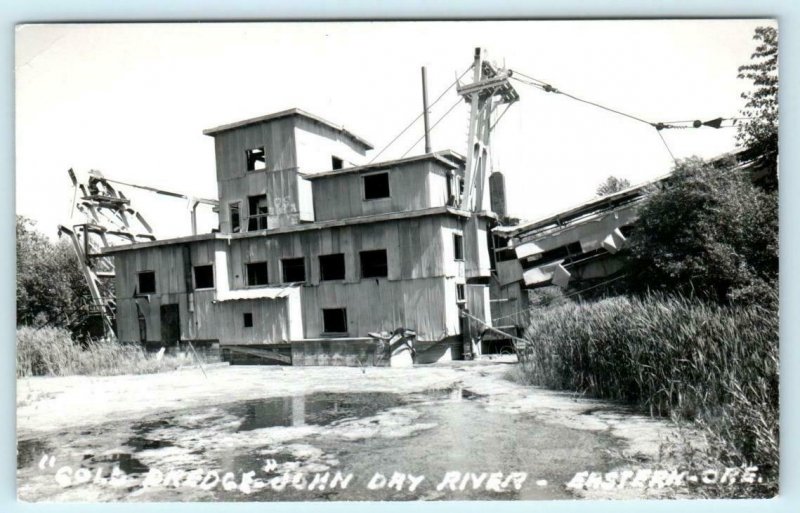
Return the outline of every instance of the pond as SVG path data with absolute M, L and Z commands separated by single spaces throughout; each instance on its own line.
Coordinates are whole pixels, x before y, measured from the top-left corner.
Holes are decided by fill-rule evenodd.
M 373 393 L 321 393 L 243 401 L 147 416 L 134 422 L 111 422 L 85 429 L 68 430 L 18 442 L 17 466 L 20 500 L 177 501 L 219 501 L 543 499 L 573 498 L 564 486 L 576 472 L 589 469 L 602 471 L 619 465 L 620 442 L 606 432 L 571 429 L 537 420 L 536 415 L 504 413 L 488 408 L 492 400 L 459 386 L 411 394 Z

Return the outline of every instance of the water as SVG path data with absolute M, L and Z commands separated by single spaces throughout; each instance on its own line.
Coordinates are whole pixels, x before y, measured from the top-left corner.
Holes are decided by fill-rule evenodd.
M 402 396 L 389 393 L 322 393 L 239 402 L 150 416 L 133 423 L 112 422 L 86 430 L 65 431 L 48 437 L 19 441 L 17 463 L 20 498 L 28 500 L 214 500 L 235 501 L 334 500 L 551 499 L 571 497 L 564 485 L 577 471 L 610 469 L 617 464 L 618 443 L 606 433 L 569 429 L 540 422 L 533 415 L 498 412 L 492 409 L 492 399 L 458 387 Z M 475 474 L 475 481 L 459 480 L 454 490 L 447 487 L 437 491 L 437 485 L 454 472 Z M 506 485 L 502 491 L 487 489 L 488 473 L 501 472 Z M 62 467 L 69 467 L 68 487 L 57 483 L 53 475 Z M 127 477 L 121 486 L 111 486 L 109 479 L 117 467 Z M 250 471 L 264 486 L 242 486 L 243 475 Z M 526 472 L 525 481 L 515 488 L 510 472 Z M 215 474 L 220 477 L 231 472 L 230 486 L 221 483 L 211 486 Z M 352 475 L 346 487 L 331 482 L 337 474 L 341 478 Z M 56 465 L 41 464 L 43 454 L 56 458 Z M 145 488 L 146 476 L 163 476 Z M 419 481 L 412 491 L 410 476 Z M 327 473 L 327 487 L 319 486 Z M 316 478 L 316 486 L 311 491 L 307 487 Z M 206 479 L 207 489 L 196 485 Z

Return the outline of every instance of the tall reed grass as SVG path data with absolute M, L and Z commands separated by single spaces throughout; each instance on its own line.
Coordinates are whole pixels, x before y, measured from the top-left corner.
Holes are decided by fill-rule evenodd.
M 102 340 L 89 342 L 83 346 L 73 341 L 68 330 L 49 327 L 40 328 L 20 327 L 17 331 L 17 377 L 38 376 L 99 375 L 142 374 L 173 370 L 181 365 L 192 363 L 186 359 L 167 355 L 159 359 L 147 354 L 140 346 L 121 344 L 114 340 Z
M 530 384 L 552 388 L 580 391 L 592 396 L 629 402 L 653 414 L 670 415 L 700 423 L 711 435 L 711 442 L 717 458 L 726 464 L 756 464 L 777 483 L 778 447 L 778 320 L 777 310 L 762 306 L 727 307 L 684 298 L 651 295 L 640 298 L 617 297 L 590 303 L 569 303 L 533 313 L 524 337 L 529 341 L 522 365 L 524 379 Z

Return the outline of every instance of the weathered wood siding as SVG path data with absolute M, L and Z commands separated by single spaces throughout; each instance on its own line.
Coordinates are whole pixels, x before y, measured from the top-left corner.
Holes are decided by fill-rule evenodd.
M 458 218 L 442 215 L 378 223 L 352 225 L 321 230 L 310 230 L 260 237 L 250 237 L 232 240 L 230 246 L 230 281 L 232 288 L 242 288 L 246 286 L 244 270 L 247 263 L 266 261 L 268 265 L 269 285 L 280 284 L 282 280 L 280 259 L 301 257 L 305 258 L 307 280 L 314 285 L 320 284 L 319 256 L 336 253 L 345 253 L 345 283 L 355 283 L 361 280 L 359 252 L 367 250 L 387 249 L 388 279 L 393 280 L 424 278 L 457 274 L 457 263 L 443 255 L 452 254 L 452 235 L 444 229 L 458 225 Z
M 297 168 L 297 157 L 294 133 L 295 117 L 285 117 L 266 122 L 238 128 L 219 133 L 214 136 L 215 144 L 217 179 L 220 182 L 241 178 L 252 172 L 247 171 L 245 151 L 251 149 L 263 146 L 265 150 L 266 170 L 271 171 Z
M 435 160 L 424 160 L 389 168 L 348 173 L 320 177 L 312 180 L 315 216 L 318 221 L 341 219 L 373 214 L 409 211 L 447 205 L 447 173 L 451 168 Z M 364 200 L 363 175 L 387 173 L 389 177 L 390 198 L 368 200 Z
M 181 339 L 205 339 L 198 336 L 190 314 L 190 303 L 189 294 L 192 290 L 192 266 L 214 264 L 215 278 L 215 286 L 220 284 L 220 265 L 215 262 L 217 252 L 224 251 L 224 241 L 198 241 L 190 244 L 176 244 L 115 253 L 115 289 L 117 308 L 118 338 L 125 341 L 141 341 L 138 318 L 139 310 L 145 316 L 147 341 L 156 342 L 161 341 L 161 329 L 160 306 L 168 304 L 179 304 Z M 155 271 L 155 293 L 148 294 L 144 297 L 136 297 L 138 290 L 138 273 L 144 271 Z M 185 258 L 187 249 L 189 260 Z M 225 267 L 224 261 L 221 267 Z
M 507 284 L 503 284 L 498 280 L 493 277 L 490 286 L 490 297 L 497 301 L 491 302 L 491 312 L 494 326 L 515 326 L 524 327 L 528 325 L 529 317 L 529 307 L 528 294 L 527 290 L 523 288 L 521 280 Z
M 230 204 L 234 202 L 240 202 L 240 231 L 247 231 L 248 197 L 262 194 L 266 195 L 268 211 L 267 225 L 269 229 L 297 224 L 300 220 L 309 221 L 314 220 L 312 200 L 308 191 L 310 184 L 298 174 L 296 168 L 271 171 L 253 171 L 242 177 L 220 183 L 220 224 L 222 233 L 231 233 Z
M 179 305 L 182 340 L 218 340 L 224 344 L 271 344 L 306 338 L 323 337 L 322 308 L 347 308 L 348 336 L 362 337 L 373 331 L 392 330 L 402 326 L 416 330 L 420 341 L 433 341 L 460 334 L 455 285 L 464 282 L 464 262 L 454 261 L 453 234 L 462 230 L 463 219 L 448 215 L 439 215 L 385 222 L 244 238 L 176 244 L 117 253 L 118 329 L 121 340 L 139 341 L 136 303 L 146 316 L 148 341 L 160 341 L 160 305 L 174 303 Z M 281 258 L 305 258 L 308 285 L 301 288 L 296 305 L 284 298 L 214 302 L 216 292 L 246 288 L 245 265 L 250 262 L 267 262 L 270 286 L 282 283 Z M 385 248 L 387 252 L 388 277 L 361 279 L 359 251 Z M 205 264 L 214 264 L 216 290 L 193 291 L 186 284 L 187 268 Z M 345 253 L 345 280 L 320 281 L 319 255 Z M 156 292 L 148 297 L 134 298 L 138 271 L 156 270 Z M 243 315 L 246 311 L 253 314 L 254 327 L 244 328 Z M 185 248 L 189 248 L 190 262 L 185 260 Z

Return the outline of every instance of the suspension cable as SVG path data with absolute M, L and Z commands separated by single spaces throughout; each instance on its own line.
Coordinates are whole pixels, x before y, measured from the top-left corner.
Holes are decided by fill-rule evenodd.
M 381 155 L 418 121 L 423 116 L 425 112 L 423 111 L 416 117 L 399 133 L 374 156 L 367 164 L 371 164 Z M 471 65 L 459 76 L 428 106 L 428 110 L 438 103 L 452 87 L 459 83 L 460 80 L 472 69 L 473 65 Z M 432 130 L 433 126 L 428 131 Z

